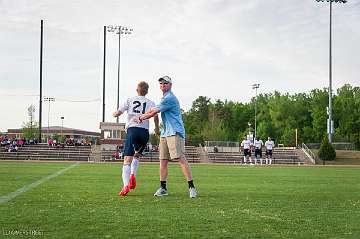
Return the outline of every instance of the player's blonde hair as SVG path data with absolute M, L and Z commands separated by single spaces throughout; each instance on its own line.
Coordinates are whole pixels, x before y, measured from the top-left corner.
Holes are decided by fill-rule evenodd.
M 140 83 L 139 81 L 138 88 L 139 93 L 141 96 L 145 96 L 148 92 L 149 87 L 148 83 L 147 83 L 143 81 L 141 81 Z

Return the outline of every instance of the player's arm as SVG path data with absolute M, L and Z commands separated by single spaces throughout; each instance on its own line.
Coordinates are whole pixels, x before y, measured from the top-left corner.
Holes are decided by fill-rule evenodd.
M 159 122 L 159 118 L 157 114 L 155 116 L 154 114 L 154 119 L 155 129 L 154 130 L 156 135 L 160 135 Z
M 118 117 L 122 114 L 127 111 L 129 106 L 128 101 L 130 99 L 126 99 L 128 100 L 126 101 L 120 106 L 121 107 L 116 110 L 118 111 L 113 112 L 113 117 Z
M 140 115 L 138 118 L 139 122 L 141 122 L 145 120 L 153 117 L 159 113 L 160 111 L 160 110 L 156 108 L 152 108 L 152 109 L 144 114 Z
M 114 112 L 113 113 L 113 117 L 119 117 L 123 112 L 119 110 L 118 110 Z

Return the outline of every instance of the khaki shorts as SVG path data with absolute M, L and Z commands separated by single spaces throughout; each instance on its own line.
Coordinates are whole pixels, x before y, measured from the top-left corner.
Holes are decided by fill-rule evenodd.
M 163 137 L 160 138 L 159 149 L 160 153 L 159 154 L 159 158 L 162 159 L 168 160 L 172 159 L 176 159 L 185 156 L 185 140 L 178 135 L 180 134 L 177 134 L 173 136 Z

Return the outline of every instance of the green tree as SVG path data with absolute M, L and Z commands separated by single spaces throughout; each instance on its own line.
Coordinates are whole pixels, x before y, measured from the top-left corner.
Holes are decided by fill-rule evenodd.
M 24 122 L 22 126 L 22 137 L 26 139 L 28 139 L 37 138 L 39 134 L 39 126 L 37 122 Z
M 205 125 L 204 125 L 208 120 L 209 116 L 210 98 L 204 96 L 200 96 L 193 102 L 192 107 L 189 112 L 185 113 L 185 111 L 182 116 L 183 116 L 184 123 L 186 130 L 187 135 L 187 139 L 190 141 L 198 141 L 202 142 L 203 140 L 202 133 Z
M 288 145 L 294 145 L 295 141 L 295 129 L 298 129 L 298 142 L 320 142 L 327 131 L 327 119 L 328 93 L 327 89 L 314 89 L 310 93 L 284 94 L 277 92 L 258 95 L 257 102 L 257 134 L 260 138 L 265 139 L 269 136 L 281 143 Z M 183 113 L 183 117 L 187 134 L 187 140 L 195 141 L 214 140 L 227 140 L 231 141 L 242 140 L 243 136 L 248 133 L 248 121 L 254 128 L 255 122 L 254 114 L 255 108 L 255 97 L 253 97 L 250 103 L 246 103 L 217 100 L 213 103 L 205 96 L 200 96 L 193 103 L 192 108 L 188 111 Z M 337 90 L 337 94 L 333 98 L 333 115 L 335 130 L 335 139 L 353 142 L 360 148 L 360 91 L 359 87 L 352 87 L 349 85 L 345 85 Z
M 325 161 L 331 161 L 335 160 L 336 156 L 336 154 L 335 150 L 331 144 L 329 142 L 327 136 L 325 136 L 322 141 L 322 143 L 318 152 L 318 155 L 321 160 L 323 160 L 324 165 L 325 163 Z
M 22 126 L 22 133 L 24 138 L 28 139 L 33 138 L 37 138 L 39 134 L 39 127 L 38 122 L 35 121 L 34 113 L 35 111 L 35 107 L 34 105 L 30 105 L 27 110 L 29 120 L 28 122 L 24 122 Z
M 320 90 L 316 89 L 316 90 L 311 91 L 310 96 L 311 100 L 310 105 L 310 109 L 312 120 L 313 136 L 313 140 L 318 142 L 321 141 L 327 130 L 327 117 L 328 119 L 326 108 L 328 105 L 328 94 L 324 88 L 324 90 Z
M 358 90 L 359 92 L 359 88 L 352 88 L 352 85 L 347 84 L 337 90 L 337 95 L 334 99 L 334 122 L 336 130 L 335 135 L 335 139 L 340 140 L 351 141 L 355 141 L 355 143 L 360 130 L 360 120 L 359 107 L 356 97 L 359 97 Z

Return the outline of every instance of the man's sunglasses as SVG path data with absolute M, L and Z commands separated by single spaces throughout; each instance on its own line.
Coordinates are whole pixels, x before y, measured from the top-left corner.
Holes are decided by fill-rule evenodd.
M 167 82 L 160 82 L 161 85 L 164 85 L 162 84 L 166 85 L 169 83 Z

